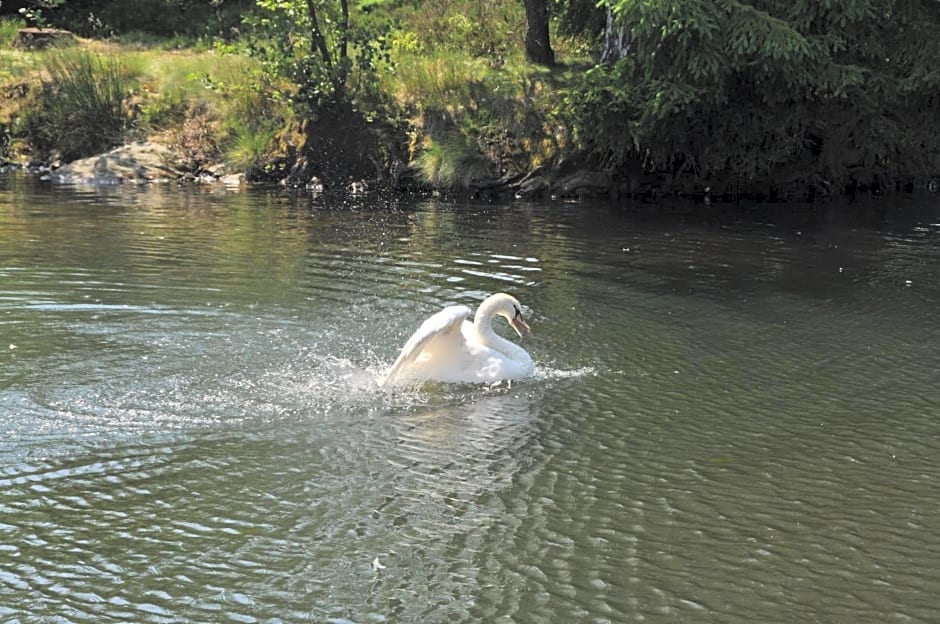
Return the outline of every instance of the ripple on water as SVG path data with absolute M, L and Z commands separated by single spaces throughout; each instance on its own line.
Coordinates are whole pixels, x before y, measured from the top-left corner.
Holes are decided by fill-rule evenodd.
M 931 620 L 937 610 L 936 418 L 936 332 L 921 320 L 930 309 L 933 256 L 911 250 L 925 234 L 891 237 L 844 273 L 832 271 L 835 249 L 771 228 L 771 236 L 613 220 L 591 211 L 468 208 L 407 211 L 256 205 L 256 197 L 232 205 L 130 210 L 111 204 L 88 221 L 44 208 L 10 216 L 0 253 L 16 256 L 0 270 L 2 327 L 13 343 L 0 408 L 0 617 L 13 620 L 130 621 L 517 621 L 522 622 L 672 620 L 738 622 Z M 389 393 L 376 383 L 416 324 L 445 304 L 477 302 L 503 288 L 517 293 L 539 323 L 524 343 L 539 363 L 534 379 L 488 387 L 428 386 Z

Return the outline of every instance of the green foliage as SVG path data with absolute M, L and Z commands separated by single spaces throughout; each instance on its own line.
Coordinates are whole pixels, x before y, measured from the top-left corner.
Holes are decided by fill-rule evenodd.
M 386 26 L 373 20 L 355 21 L 345 0 L 257 0 L 258 11 L 246 17 L 244 23 L 250 34 L 248 41 L 248 51 L 262 63 L 269 84 L 302 118 L 311 116 L 323 105 L 375 95 L 380 70 L 390 70 L 391 60 Z
M 83 50 L 61 49 L 48 52 L 43 62 L 48 79 L 44 82 L 36 104 L 28 108 L 22 122 L 22 131 L 35 151 L 42 155 L 57 154 L 67 161 L 101 152 L 121 143 L 128 123 L 123 102 L 132 89 L 133 81 L 124 67 L 115 59 L 100 56 Z
M 220 80 L 213 85 L 214 89 L 224 96 L 224 103 L 219 107 L 222 112 L 221 132 L 223 136 L 222 147 L 225 161 L 237 170 L 251 173 L 263 169 L 268 159 L 272 154 L 281 130 L 288 125 L 288 119 L 282 106 L 248 83 L 231 76 L 226 80 Z
M 53 11 L 65 3 L 65 0 L 30 0 L 27 5 L 19 9 L 20 15 L 35 26 L 39 28 L 45 28 L 51 25 L 47 19 L 47 11 Z
M 179 42 L 194 42 L 218 37 L 229 39 L 235 35 L 243 13 L 254 4 L 254 0 L 67 0 L 51 17 L 56 25 L 68 29 L 81 36 L 98 38 L 130 36 L 158 41 L 154 37 Z
M 426 146 L 420 151 L 415 161 L 420 176 L 424 182 L 439 188 L 468 188 L 474 181 L 486 178 L 489 174 L 488 163 L 473 142 L 459 132 L 452 132 L 440 140 L 429 139 Z
M 399 54 L 398 59 L 398 70 L 393 74 L 386 74 L 382 77 L 383 89 L 392 93 L 405 108 L 446 109 L 456 103 L 468 100 L 471 96 L 471 85 L 481 80 L 487 71 L 486 64 L 478 59 L 467 58 L 464 54 L 447 51 L 431 55 L 423 54 Z
M 279 129 L 272 127 L 257 127 L 248 125 L 235 129 L 224 150 L 224 156 L 228 165 L 237 171 L 252 172 L 264 169 L 277 139 Z
M 141 106 L 138 122 L 147 130 L 158 130 L 170 128 L 183 122 L 190 105 L 190 100 L 184 97 L 181 91 L 167 93 L 148 101 Z
M 415 33 L 424 48 L 438 52 L 448 51 L 463 53 L 486 59 L 497 66 L 509 56 L 521 50 L 525 29 L 523 3 L 519 2 L 507 2 L 503 0 L 429 0 L 419 4 L 402 19 L 408 30 Z
M 568 97 L 581 144 L 612 167 L 639 157 L 655 168 L 689 172 L 703 178 L 728 177 L 746 181 L 764 177 L 840 182 L 856 175 L 880 177 L 912 173 L 934 173 L 940 170 L 940 137 L 934 121 L 940 114 L 940 5 L 924 0 L 848 0 L 838 3 L 794 2 L 787 0 L 744 1 L 676 0 L 657 2 L 618 0 L 612 5 L 618 18 L 632 29 L 634 52 L 612 66 L 594 68 Z

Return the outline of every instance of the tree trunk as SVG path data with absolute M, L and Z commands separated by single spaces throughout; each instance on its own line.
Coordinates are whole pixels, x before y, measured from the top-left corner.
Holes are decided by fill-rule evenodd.
M 555 61 L 554 54 L 550 44 L 549 33 L 549 18 L 547 0 L 524 0 L 527 26 L 525 37 L 525 48 L 526 56 L 531 62 L 549 66 L 553 65 Z
M 311 26 L 311 45 L 313 49 L 317 50 L 328 71 L 334 90 L 333 96 L 335 101 L 342 101 L 345 97 L 345 88 L 347 69 L 349 18 L 349 7 L 348 0 L 339 0 L 342 14 L 342 23 L 338 25 L 337 42 L 336 50 L 338 57 L 334 58 L 330 51 L 320 26 L 317 10 L 317 0 L 307 0 L 306 4 Z
M 320 27 L 317 12 L 315 0 L 307 0 L 308 15 L 311 23 L 311 46 L 318 51 L 326 67 L 332 71 L 333 65 L 333 61 Z
M 612 63 L 628 55 L 631 51 L 633 41 L 632 30 L 625 25 L 618 23 L 609 5 L 608 4 L 607 9 L 604 37 L 604 48 L 601 57 L 601 63 L 607 64 Z
M 341 65 L 339 69 L 339 74 L 337 78 L 345 85 L 346 73 L 346 61 L 348 54 L 349 27 L 350 23 L 349 14 L 349 5 L 348 0 L 340 0 L 342 22 L 339 26 L 339 55 Z

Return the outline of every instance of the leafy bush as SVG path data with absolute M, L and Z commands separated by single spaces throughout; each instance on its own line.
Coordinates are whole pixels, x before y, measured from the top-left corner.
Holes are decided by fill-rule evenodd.
M 22 121 L 23 132 L 33 150 L 43 157 L 56 154 L 67 161 L 102 152 L 121 143 L 127 126 L 127 116 L 124 109 L 124 101 L 135 83 L 122 64 L 115 59 L 76 49 L 57 49 L 45 55 L 44 68 L 48 77 L 44 81 L 35 105 L 26 108 L 25 117 Z
M 270 84 L 284 87 L 278 94 L 302 117 L 314 116 L 320 108 L 340 103 L 356 102 L 358 98 L 374 96 L 379 70 L 390 68 L 388 25 L 374 19 L 356 21 L 350 11 L 347 1 L 257 0 L 257 12 L 247 15 L 243 21 L 248 33 L 246 40 L 249 53 L 259 60 Z

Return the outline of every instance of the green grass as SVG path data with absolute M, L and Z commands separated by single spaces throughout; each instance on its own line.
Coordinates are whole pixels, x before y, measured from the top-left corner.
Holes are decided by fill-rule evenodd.
M 396 71 L 383 77 L 381 87 L 406 113 L 418 133 L 411 147 L 413 161 L 426 182 L 436 186 L 458 188 L 483 175 L 480 162 L 486 162 L 490 171 L 507 171 L 542 165 L 553 161 L 571 141 L 563 118 L 564 93 L 574 82 L 582 69 L 576 65 L 561 65 L 550 69 L 528 63 L 521 52 L 504 57 L 499 65 L 471 53 L 452 49 L 428 51 L 416 46 L 399 46 L 395 48 Z
M 452 51 L 445 51 L 431 56 L 422 54 L 404 53 L 397 60 L 395 72 L 381 76 L 380 88 L 390 94 L 404 107 L 419 106 L 429 109 L 447 109 L 453 105 L 465 100 L 470 96 L 471 85 L 484 79 L 490 70 L 483 60 Z
M 19 18 L 4 17 L 0 19 L 0 48 L 7 48 L 11 47 L 15 39 L 18 30 L 26 26 L 26 22 Z
M 4 82 L 19 79 L 26 75 L 35 65 L 30 53 L 13 49 L 12 46 L 18 30 L 26 26 L 26 22 L 20 18 L 0 17 L 0 82 Z
M 396 29 L 389 37 L 391 60 L 354 96 L 367 107 L 376 103 L 376 111 L 363 111 L 410 124 L 413 137 L 410 156 L 426 180 L 438 186 L 461 187 L 476 179 L 504 171 L 513 163 L 523 167 L 552 159 L 564 142 L 563 125 L 556 121 L 566 84 L 571 84 L 578 71 L 564 68 L 549 70 L 528 64 L 522 55 L 523 6 L 495 0 L 433 0 L 411 7 L 387 0 L 374 0 L 374 10 L 395 12 Z M 198 111 L 200 136 L 207 140 L 207 131 L 232 169 L 246 170 L 263 166 L 277 150 L 284 132 L 296 132 L 299 125 L 283 96 L 291 87 L 281 83 L 273 90 L 274 78 L 262 78 L 260 62 L 238 53 L 224 54 L 200 36 L 165 38 L 132 31 L 104 41 L 81 39 L 75 53 L 99 59 L 101 71 L 117 71 L 122 84 L 120 131 L 97 132 L 112 142 L 116 133 L 126 137 L 162 133 L 170 137 L 181 136 Z M 24 53 L 0 46 L 0 84 L 27 79 L 36 85 L 57 66 L 50 50 Z M 64 109 L 76 98 L 43 101 L 44 115 L 29 114 L 30 141 L 42 136 L 48 146 L 58 142 L 53 135 L 34 120 L 52 117 L 69 118 Z M 1 20 L 0 41 L 11 41 L 22 20 Z M 95 89 L 86 75 L 75 88 L 89 98 Z M 75 132 L 66 122 L 52 123 L 57 132 Z M 575 40 L 559 58 L 570 57 L 577 48 Z M 235 51 L 248 48 L 236 41 L 228 49 Z M 370 19 L 386 19 L 372 13 Z
M 253 128 L 249 126 L 244 126 L 234 130 L 231 136 L 224 146 L 224 158 L 228 166 L 234 171 L 249 172 L 263 169 L 272 150 L 272 146 L 276 143 L 278 131 L 277 127 L 259 128 Z
M 207 51 L 169 49 L 134 38 L 124 42 L 83 40 L 73 48 L 26 52 L 0 48 L 0 86 L 27 81 L 31 86 L 27 98 L 6 102 L 0 110 L 0 121 L 16 120 L 8 128 L 40 158 L 56 155 L 69 160 L 107 149 L 131 137 L 163 132 L 180 133 L 196 110 L 202 119 L 201 134 L 212 128 L 214 142 L 223 146 L 227 158 L 237 169 L 254 167 L 270 153 L 279 131 L 291 121 L 287 106 L 264 93 L 255 61 L 242 55 Z M 4 37 L 12 38 L 20 24 L 14 20 L 2 21 Z
M 203 37 L 180 35 L 176 35 L 172 37 L 167 37 L 139 31 L 132 31 L 116 35 L 110 40 L 126 49 L 135 49 L 161 51 L 186 50 L 192 52 L 204 52 L 211 49 L 211 42 Z
M 32 146 L 41 154 L 59 154 L 65 161 L 103 151 L 120 143 L 123 138 L 127 120 L 124 108 L 124 99 L 132 88 L 132 78 L 119 60 L 75 48 L 61 48 L 46 52 L 42 58 L 44 71 L 48 76 L 34 106 L 27 109 L 22 123 Z
M 423 181 L 435 187 L 457 189 L 470 187 L 473 182 L 487 178 L 490 174 L 489 162 L 468 138 L 457 132 L 453 132 L 438 140 L 429 138 L 425 147 L 419 151 L 415 159 L 419 174 Z
M 201 103 L 217 111 L 223 118 L 231 110 L 238 107 L 238 97 L 233 102 L 233 94 L 249 90 L 248 78 L 252 71 L 250 60 L 239 56 L 210 53 L 174 52 L 149 50 L 134 52 L 124 55 L 140 82 L 140 95 L 144 102 L 142 122 L 157 131 L 181 122 L 184 111 L 195 103 Z

